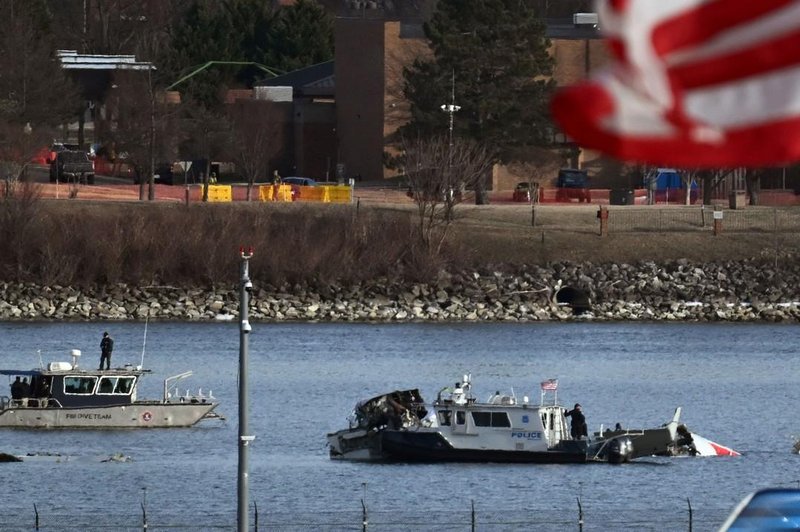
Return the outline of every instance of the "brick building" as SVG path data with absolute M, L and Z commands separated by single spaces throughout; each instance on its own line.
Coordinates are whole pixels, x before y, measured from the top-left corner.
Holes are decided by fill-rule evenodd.
M 358 174 L 371 181 L 392 177 L 393 171 L 384 167 L 384 152 L 390 152 L 389 137 L 409 118 L 408 107 L 402 97 L 402 70 L 417 57 L 429 53 L 422 27 L 426 11 L 412 11 L 397 15 L 383 12 L 367 16 L 342 15 L 335 19 L 336 55 L 335 59 L 337 136 L 339 161 L 344 165 L 349 175 Z M 585 78 L 591 71 L 607 61 L 605 47 L 594 26 L 574 26 L 572 19 L 547 21 L 547 31 L 555 64 L 554 77 L 559 85 L 570 84 Z M 553 170 L 565 165 L 599 164 L 596 156 L 574 149 L 575 156 L 568 162 L 550 151 L 534 150 L 519 154 L 520 161 L 530 166 L 549 166 Z M 493 181 L 494 189 L 513 188 L 513 184 L 522 178 L 512 166 L 508 168 L 497 168 Z M 558 153 L 571 146 L 568 140 L 557 135 Z

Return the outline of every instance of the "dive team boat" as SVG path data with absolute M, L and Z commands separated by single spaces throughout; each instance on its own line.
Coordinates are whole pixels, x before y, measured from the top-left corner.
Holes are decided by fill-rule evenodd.
M 442 388 L 432 405 L 425 405 L 417 389 L 401 390 L 377 396 L 357 404 L 350 420 L 350 427 L 327 435 L 331 459 L 363 460 L 509 462 L 548 463 L 582 463 L 590 461 L 623 462 L 644 456 L 669 453 L 676 439 L 680 408 L 669 423 L 654 429 L 608 431 L 591 439 L 571 437 L 565 413 L 567 409 L 557 403 L 557 380 L 543 381 L 540 405 L 531 404 L 527 396 L 519 402 L 514 394 L 502 394 L 498 391 L 482 403 L 472 393 L 471 375 L 465 375 L 455 388 Z M 548 404 L 545 399 L 548 391 L 554 392 L 552 401 Z
M 71 350 L 72 362 L 50 362 L 47 366 L 29 370 L 0 370 L 0 374 L 15 378 L 20 377 L 29 381 L 28 390 L 19 397 L 0 396 L 0 428 L 41 428 L 45 429 L 68 428 L 98 429 L 188 427 L 204 419 L 221 418 L 214 410 L 218 404 L 210 392 L 180 395 L 177 391 L 177 383 L 192 375 L 191 370 L 164 380 L 164 394 L 162 400 L 141 400 L 137 398 L 137 388 L 141 377 L 151 371 L 140 366 L 127 366 L 105 370 L 92 370 L 79 368 L 80 350 Z

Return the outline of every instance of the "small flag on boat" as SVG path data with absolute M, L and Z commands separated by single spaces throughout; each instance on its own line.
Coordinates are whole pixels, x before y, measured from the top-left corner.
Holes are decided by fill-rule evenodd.
M 542 381 L 541 384 L 541 389 L 544 391 L 556 391 L 558 387 L 558 380 L 556 379 L 547 379 L 549 380 Z

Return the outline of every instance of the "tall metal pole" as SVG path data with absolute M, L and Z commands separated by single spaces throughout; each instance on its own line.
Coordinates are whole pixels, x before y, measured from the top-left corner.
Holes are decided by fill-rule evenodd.
M 453 142 L 454 113 L 460 110 L 460 106 L 455 105 L 455 91 L 454 68 L 451 75 L 451 104 L 444 104 L 440 106 L 441 109 L 449 114 L 449 133 L 448 140 L 449 144 L 448 149 L 449 150 L 448 157 L 448 165 L 451 165 Z
M 249 489 L 248 456 L 249 444 L 254 440 L 255 436 L 249 434 L 248 419 L 248 339 L 251 328 L 249 321 L 249 297 L 252 290 L 252 284 L 249 277 L 249 260 L 253 255 L 253 249 L 245 250 L 240 247 L 241 267 L 240 306 L 240 342 L 239 365 L 239 428 L 238 451 L 238 482 L 237 486 L 238 504 L 237 514 L 238 532 L 247 532 L 249 528 L 248 516 L 249 498 Z

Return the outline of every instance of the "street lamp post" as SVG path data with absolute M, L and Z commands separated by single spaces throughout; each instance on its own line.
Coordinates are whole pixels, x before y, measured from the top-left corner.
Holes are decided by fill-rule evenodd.
M 448 148 L 448 170 L 447 180 L 448 190 L 444 191 L 445 194 L 452 195 L 452 177 L 451 172 L 452 162 L 453 140 L 454 113 L 460 110 L 460 106 L 455 105 L 454 76 L 454 69 L 451 75 L 451 100 L 450 104 L 444 104 L 440 106 L 441 110 L 449 114 L 449 125 Z M 453 199 L 451 197 L 446 199 Z
M 448 163 L 451 164 L 452 151 L 453 145 L 453 135 L 454 117 L 454 113 L 460 110 L 460 106 L 456 105 L 455 106 L 454 84 L 454 71 L 453 69 L 451 80 L 451 104 L 444 104 L 440 106 L 441 110 L 449 114 L 449 142 Z
M 23 140 L 22 165 L 23 163 L 22 172 L 22 180 L 27 182 L 27 169 L 30 156 L 28 152 L 29 146 L 29 139 L 31 135 L 32 131 L 32 127 L 30 122 L 26 122 L 25 126 L 23 128 Z

